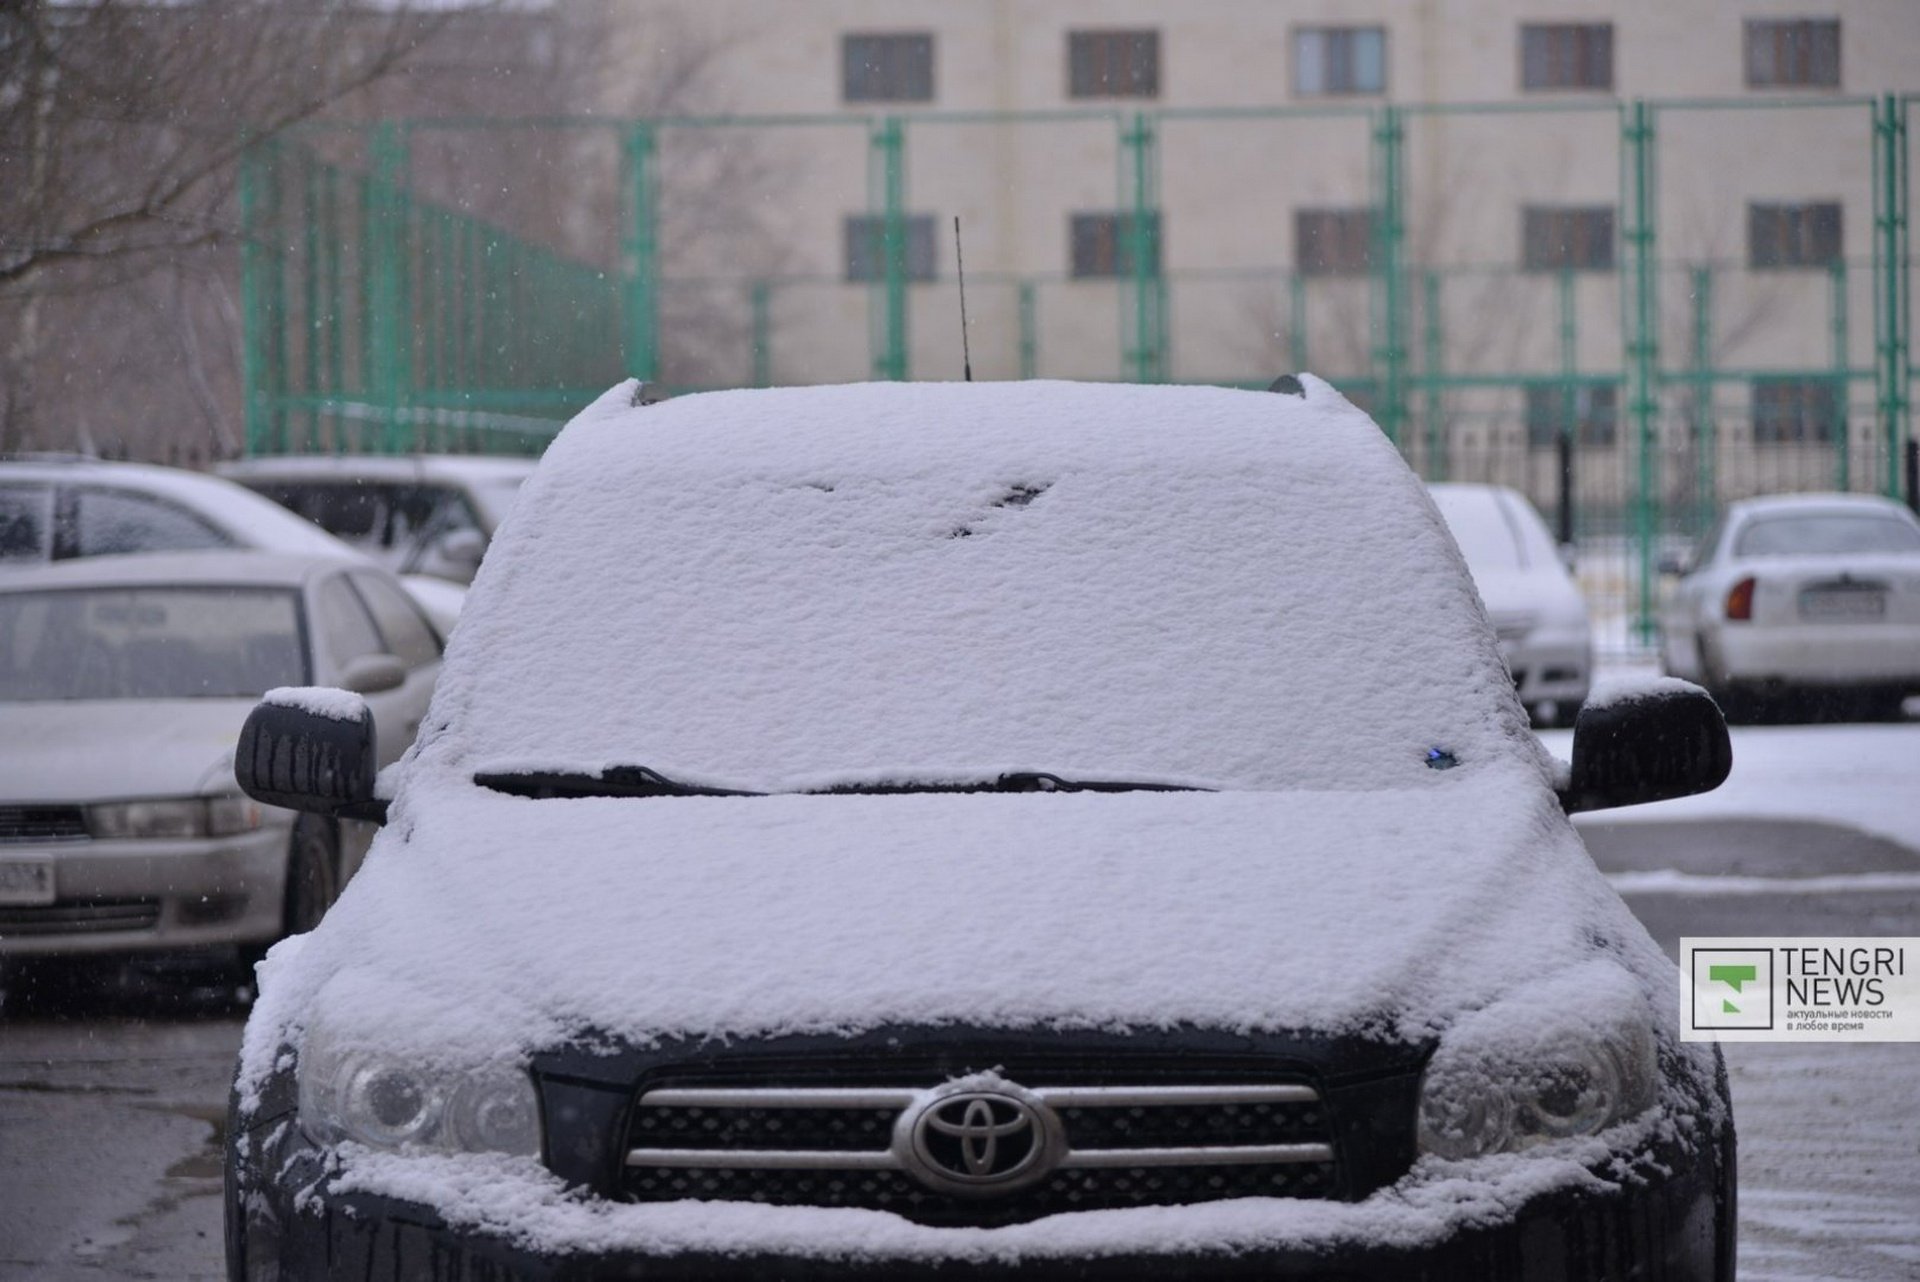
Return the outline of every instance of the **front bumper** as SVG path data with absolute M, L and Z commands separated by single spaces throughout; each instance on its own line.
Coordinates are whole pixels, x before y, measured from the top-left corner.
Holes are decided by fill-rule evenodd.
M 1883 685 L 1920 689 L 1920 628 L 1884 623 L 1793 625 L 1723 623 L 1712 630 L 1707 642 L 1720 680 L 1743 683 L 1774 683 L 1831 687 Z
M 10 843 L 0 848 L 0 860 L 49 861 L 53 869 L 54 902 L 40 905 L 0 904 L 0 956 L 31 957 L 123 954 L 195 949 L 262 942 L 279 937 L 291 824 L 270 817 L 255 831 L 228 837 L 183 840 L 145 839 Z
M 808 1211 L 804 1225 L 780 1208 L 723 1203 L 606 1204 L 583 1192 L 566 1199 L 578 1237 L 534 1247 L 517 1208 L 555 1205 L 550 1187 L 533 1184 L 485 1192 L 451 1181 L 446 1186 L 478 1219 L 455 1225 L 419 1201 L 340 1189 L 337 1160 L 305 1137 L 290 1111 L 271 1108 L 232 1124 L 226 1188 L 226 1245 L 230 1279 L 391 1279 L 474 1282 L 514 1279 L 825 1282 L 831 1279 L 1142 1279 L 1315 1279 L 1354 1282 L 1607 1280 L 1725 1282 L 1735 1275 L 1735 1149 L 1730 1120 L 1718 1132 L 1658 1140 L 1636 1157 L 1589 1169 L 1598 1180 L 1504 1201 L 1512 1186 L 1474 1188 L 1470 1179 L 1447 1180 L 1447 1196 L 1478 1211 L 1450 1231 L 1407 1244 L 1403 1218 L 1414 1203 L 1397 1187 L 1337 1208 L 1355 1224 L 1378 1223 L 1380 1231 L 1289 1237 L 1286 1226 L 1296 1210 L 1309 1222 L 1327 1202 L 1250 1201 L 1070 1214 L 1003 1229 L 911 1227 L 915 1250 L 863 1249 L 892 1240 L 905 1223 L 883 1211 Z M 1219 1233 L 1220 1214 L 1271 1212 L 1273 1231 L 1237 1237 Z M 1125 1224 L 1128 1216 L 1156 1216 L 1145 1234 Z M 751 1226 L 735 1239 L 714 1225 Z
M 1521 702 L 1530 710 L 1549 704 L 1569 713 L 1584 702 L 1589 692 L 1592 668 L 1591 644 L 1585 634 L 1539 629 L 1524 638 L 1502 641 L 1501 650 Z
M 1067 1256 L 1037 1253 L 1009 1260 L 889 1258 L 839 1259 L 770 1253 L 660 1252 L 626 1249 L 558 1254 L 534 1252 L 498 1233 L 454 1230 L 426 1207 L 382 1197 L 329 1192 L 319 1161 L 295 1161 L 285 1171 L 315 1177 L 295 1211 L 292 1197 L 228 1190 L 230 1277 L 398 1279 L 473 1282 L 483 1279 L 778 1279 L 783 1282 L 836 1279 L 983 1279 L 987 1278 L 1186 1279 L 1296 1278 L 1365 1280 L 1618 1279 L 1711 1279 L 1732 1277 L 1732 1207 L 1730 1155 L 1725 1166 L 1716 1159 L 1608 1193 L 1565 1191 L 1533 1198 L 1501 1223 L 1462 1230 L 1432 1245 L 1413 1248 L 1354 1244 L 1312 1250 L 1278 1245 L 1235 1251 L 1190 1250 L 1132 1254 Z M 962 1242 L 980 1230 L 947 1230 Z

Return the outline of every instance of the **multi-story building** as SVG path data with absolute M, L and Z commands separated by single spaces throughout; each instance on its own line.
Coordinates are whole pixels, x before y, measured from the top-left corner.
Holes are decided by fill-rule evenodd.
M 964 233 L 971 356 L 976 377 L 1126 377 L 1251 382 L 1303 365 L 1346 385 L 1428 470 L 1550 486 L 1557 441 L 1569 438 L 1596 503 L 1617 499 L 1639 432 L 1655 444 L 1668 506 L 1739 492 L 1836 484 L 1879 489 L 1892 468 L 1885 288 L 1903 251 L 1886 230 L 1908 143 L 1894 133 L 1900 95 L 1920 88 L 1920 6 L 1909 0 L 1569 3 L 1565 0 L 1188 0 L 1177 5 L 1136 0 L 623 0 L 603 7 L 610 53 L 599 108 L 619 117 L 690 37 L 703 41 L 731 121 L 666 119 L 648 133 L 650 178 L 663 193 L 722 145 L 750 155 L 768 196 L 753 213 L 784 253 L 746 272 L 722 236 L 658 240 L 661 323 L 672 329 L 677 297 L 731 298 L 737 339 L 668 360 L 668 379 L 704 383 L 958 376 L 962 358 L 953 219 Z

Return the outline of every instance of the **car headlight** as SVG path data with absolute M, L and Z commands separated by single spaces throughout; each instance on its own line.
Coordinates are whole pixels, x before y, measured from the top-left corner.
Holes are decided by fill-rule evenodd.
M 493 1064 L 467 1070 L 433 1066 L 376 1050 L 336 1048 L 322 1028 L 312 1028 L 300 1055 L 297 1067 L 301 1124 L 316 1141 L 327 1143 L 347 1139 L 385 1150 L 418 1147 L 454 1152 L 493 1152 L 539 1157 L 541 1149 L 538 1099 L 530 1075 L 518 1065 Z
M 1643 1113 L 1656 1100 L 1658 1067 L 1647 1003 L 1635 996 L 1632 1003 L 1615 1009 L 1613 1018 L 1536 1020 L 1537 1004 L 1503 1003 L 1462 1022 L 1446 1035 L 1425 1072 L 1421 1087 L 1418 1136 L 1421 1151 L 1451 1160 L 1522 1149 L 1546 1141 L 1591 1135 Z
M 96 838 L 155 838 L 176 839 L 231 835 L 256 829 L 262 823 L 260 806 L 240 793 L 216 796 L 143 800 L 93 805 L 88 808 L 88 829 Z

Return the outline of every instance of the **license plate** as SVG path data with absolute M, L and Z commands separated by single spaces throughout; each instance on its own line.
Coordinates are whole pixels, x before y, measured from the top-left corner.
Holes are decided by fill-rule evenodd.
M 8 860 L 0 862 L 0 904 L 13 905 L 50 905 L 55 899 L 54 875 L 52 862 L 47 860 L 30 861 Z
M 1876 590 L 1830 590 L 1803 592 L 1800 598 L 1800 610 L 1802 617 L 1810 619 L 1864 621 L 1883 619 L 1886 612 L 1885 592 Z

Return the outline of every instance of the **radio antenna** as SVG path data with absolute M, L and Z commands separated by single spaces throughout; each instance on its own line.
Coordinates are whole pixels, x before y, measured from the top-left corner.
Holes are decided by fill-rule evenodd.
M 964 380 L 970 383 L 972 379 L 965 296 L 964 273 L 964 262 L 961 241 L 961 220 L 957 214 L 954 219 L 956 262 L 962 332 Z

